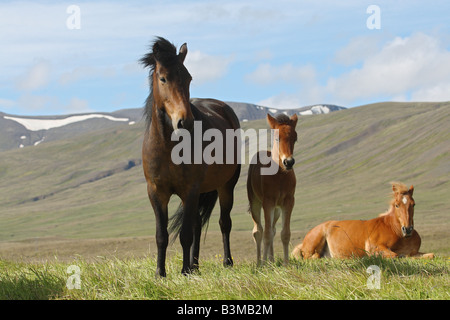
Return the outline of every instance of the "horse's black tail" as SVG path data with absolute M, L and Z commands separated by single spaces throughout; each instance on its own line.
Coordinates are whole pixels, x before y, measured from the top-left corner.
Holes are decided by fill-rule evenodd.
M 202 229 L 208 222 L 210 217 L 218 198 L 218 192 L 215 190 L 210 192 L 200 194 L 199 198 L 198 209 L 200 214 L 201 224 Z M 184 208 L 181 203 L 175 213 L 170 219 L 169 232 L 173 234 L 172 242 L 176 239 L 180 233 L 183 221 L 184 212 Z

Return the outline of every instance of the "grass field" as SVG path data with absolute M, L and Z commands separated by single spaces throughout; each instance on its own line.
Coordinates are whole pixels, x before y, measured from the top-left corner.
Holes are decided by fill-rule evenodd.
M 223 268 L 220 256 L 204 261 L 199 274 L 184 276 L 179 273 L 182 263 L 181 254 L 175 254 L 168 262 L 168 278 L 155 278 L 155 258 L 125 259 L 112 259 L 98 258 L 94 263 L 80 259 L 71 263 L 51 262 L 40 264 L 7 262 L 0 260 L 0 299 L 85 299 L 94 300 L 101 299 L 204 300 L 277 300 L 328 299 L 345 300 L 354 299 L 445 300 L 450 299 L 450 280 L 448 260 L 441 258 L 432 260 L 367 258 L 346 260 L 336 260 L 328 259 L 301 261 L 292 261 L 288 267 L 284 267 L 278 262 L 257 268 L 254 262 L 245 261 L 237 262 L 233 268 Z M 376 287 L 376 273 L 368 272 L 369 266 L 377 266 L 379 270 L 379 287 Z

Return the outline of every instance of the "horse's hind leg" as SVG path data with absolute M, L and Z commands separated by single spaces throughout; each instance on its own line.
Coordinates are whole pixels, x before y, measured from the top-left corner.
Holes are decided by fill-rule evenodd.
M 252 233 L 254 240 L 256 244 L 257 266 L 261 266 L 261 247 L 263 232 L 263 228 L 261 222 L 261 209 L 262 205 L 261 204 L 258 200 L 254 199 L 250 201 L 250 211 L 254 223 L 254 227 Z
M 323 254 L 327 244 L 327 240 L 325 234 L 326 222 L 315 227 L 308 232 L 305 237 L 302 243 L 301 254 L 305 259 L 316 258 L 321 258 Z
M 219 200 L 220 208 L 220 218 L 219 222 L 222 234 L 223 245 L 224 249 L 224 255 L 223 266 L 233 266 L 233 260 L 231 255 L 230 242 L 230 234 L 232 226 L 231 211 L 233 206 L 234 198 L 234 188 L 239 178 L 240 174 L 240 164 L 239 164 L 232 179 L 227 182 L 224 187 L 218 189 Z
M 199 248 L 193 248 L 193 244 L 199 245 L 200 230 L 201 228 L 200 216 L 198 210 L 198 205 L 199 195 L 192 192 L 183 202 L 184 211 L 182 224 L 180 234 L 180 241 L 183 251 L 183 262 L 182 273 L 185 274 L 191 273 L 193 269 L 198 268 L 198 256 L 196 262 L 193 256 L 196 250 L 199 250 Z M 196 240 L 194 243 L 194 236 L 198 238 Z

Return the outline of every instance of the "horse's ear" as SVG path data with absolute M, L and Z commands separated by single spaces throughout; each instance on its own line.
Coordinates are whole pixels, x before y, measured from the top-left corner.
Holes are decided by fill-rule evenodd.
M 269 114 L 267 114 L 267 121 L 269 125 L 272 129 L 275 129 L 277 124 L 277 120 Z
M 187 46 L 187 45 L 185 42 L 180 48 L 178 56 L 181 62 L 184 63 L 184 61 L 186 57 L 188 51 Z
M 398 193 L 397 187 L 395 183 L 392 184 L 392 189 L 394 193 Z
M 297 114 L 295 112 L 294 115 L 291 116 L 290 119 L 293 123 L 293 127 L 295 128 L 297 124 L 298 118 Z
M 412 184 L 411 187 L 409 189 L 410 196 L 414 195 L 413 194 L 414 188 Z

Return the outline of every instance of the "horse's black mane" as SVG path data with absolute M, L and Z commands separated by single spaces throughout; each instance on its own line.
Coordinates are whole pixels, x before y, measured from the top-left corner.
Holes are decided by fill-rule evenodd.
M 147 125 L 150 125 L 152 118 L 153 93 L 152 88 L 152 76 L 154 69 L 156 65 L 156 61 L 167 67 L 176 63 L 178 58 L 177 53 L 177 49 L 172 43 L 165 39 L 161 37 L 157 37 L 151 46 L 152 51 L 148 53 L 142 58 L 138 61 L 143 65 L 150 68 L 149 80 L 150 90 L 149 96 L 148 96 L 144 110 L 144 115 L 147 121 Z

